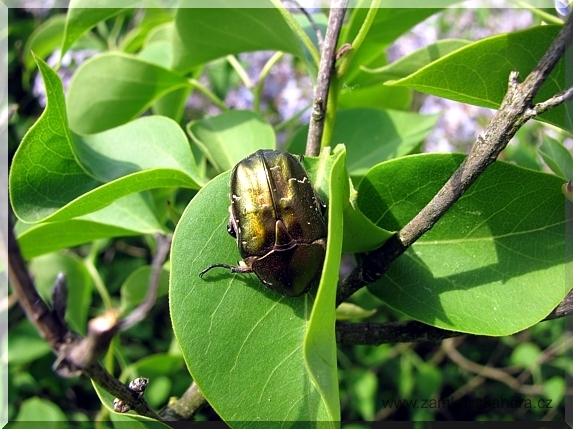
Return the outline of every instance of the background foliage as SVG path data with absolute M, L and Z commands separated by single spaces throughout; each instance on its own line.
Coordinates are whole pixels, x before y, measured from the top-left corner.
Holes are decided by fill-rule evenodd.
M 425 205 L 462 159 L 456 155 L 421 154 L 442 143 L 437 136 L 445 129 L 450 150 L 465 151 L 476 135 L 446 121 L 453 111 L 479 124 L 471 107 L 460 104 L 444 115 L 444 102 L 425 93 L 478 106 L 498 108 L 511 69 L 527 75 L 558 31 L 560 19 L 549 11 L 525 11 L 524 29 L 491 36 L 468 34 L 463 21 L 495 23 L 504 10 L 379 9 L 361 46 L 350 56 L 340 83 L 331 154 L 303 160 L 318 190 L 329 202 L 329 253 L 320 291 L 289 301 L 264 288 L 255 278 L 210 273 L 204 282 L 195 274 L 213 262 L 236 263 L 236 246 L 226 233 L 228 169 L 256 149 L 283 147 L 294 153 L 304 152 L 311 90 L 317 67 L 316 37 L 308 20 L 298 13 L 292 20 L 277 9 L 81 9 L 38 11 L 10 9 L 10 102 L 18 105 L 10 125 L 10 187 L 20 246 L 43 296 L 48 299 L 56 273 L 66 271 L 70 292 L 67 320 L 72 328 L 84 334 L 87 320 L 112 307 L 128 313 L 144 298 L 154 245 L 153 233 L 175 233 L 170 263 L 165 264 L 158 302 L 146 320 L 117 337 L 103 363 L 125 382 L 140 375 L 152 379 L 145 396 L 156 410 L 184 392 L 194 377 L 211 403 L 194 417 L 199 420 L 223 418 L 237 426 L 252 419 L 437 420 L 563 420 L 566 389 L 563 375 L 573 367 L 566 353 L 572 341 L 564 332 L 564 319 L 538 323 L 571 289 L 563 286 L 565 243 L 563 235 L 564 205 L 560 185 L 573 177 L 573 166 L 563 106 L 523 129 L 502 156 L 516 165 L 496 163 L 440 223 L 396 263 L 384 279 L 357 293 L 351 301 L 366 310 L 377 310 L 367 321 L 381 322 L 415 319 L 440 327 L 484 335 L 431 343 L 334 347 L 332 301 L 338 270 L 340 254 L 373 250 Z M 52 371 L 53 356 L 16 305 L 9 312 L 10 419 L 28 420 L 51 415 L 54 420 L 87 421 L 97 418 L 124 419 L 105 408 L 112 400 L 84 379 L 60 379 Z M 388 58 L 422 28 L 437 35 L 457 31 L 456 38 L 427 42 L 392 62 Z M 339 41 L 352 43 L 363 25 L 368 9 L 351 9 Z M 561 63 L 539 95 L 541 100 L 563 88 L 565 70 Z M 320 29 L 325 27 L 326 15 L 318 9 L 313 16 Z

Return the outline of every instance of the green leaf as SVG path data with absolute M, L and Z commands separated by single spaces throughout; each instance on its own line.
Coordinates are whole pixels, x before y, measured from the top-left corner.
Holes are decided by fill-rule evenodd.
M 45 340 L 41 338 L 35 327 L 26 319 L 24 319 L 16 325 L 10 328 L 8 339 L 8 361 L 10 365 L 18 365 L 27 364 L 36 360 L 50 353 L 51 349 Z
M 330 150 L 324 150 L 319 158 L 319 163 L 329 163 L 328 167 L 322 165 L 321 171 L 329 171 L 328 180 L 328 234 L 327 251 L 321 281 L 311 313 L 303 347 L 304 358 L 314 387 L 319 390 L 325 410 L 322 416 L 317 414 L 313 420 L 319 420 L 340 421 L 340 405 L 337 374 L 337 354 L 335 334 L 336 309 L 336 294 L 342 249 L 342 208 L 343 202 L 348 200 L 348 185 L 349 179 L 345 165 L 345 146 L 339 145 L 333 151 L 332 157 L 328 157 Z
M 400 257 L 381 280 L 368 288 L 390 306 L 412 318 L 436 327 L 481 335 L 508 335 L 524 329 L 542 320 L 564 297 L 573 285 L 565 283 L 565 270 L 572 262 L 565 252 L 565 209 L 561 189 L 563 179 L 496 161 L 434 227 L 420 238 L 407 253 Z M 361 210 L 381 227 L 397 230 L 407 223 L 425 206 L 457 168 L 463 156 L 431 154 L 406 157 L 381 164 L 370 171 L 361 182 L 358 192 L 358 204 Z
M 150 33 L 164 24 L 173 22 L 174 16 L 174 10 L 158 7 L 149 7 L 144 10 L 145 14 L 140 22 L 130 30 L 120 42 L 120 47 L 123 52 L 130 53 L 134 53 L 140 50 L 144 44 L 146 39 Z
M 428 134 L 432 131 L 439 115 L 421 115 L 414 113 L 388 110 L 363 108 L 344 110 L 337 112 L 331 144 L 344 143 L 348 151 L 347 166 L 351 177 L 361 177 L 373 166 L 381 162 L 406 155 L 412 153 Z M 294 153 L 303 153 L 309 126 L 304 126 L 296 133 L 288 144 L 288 150 Z
M 51 215 L 61 207 L 100 184 L 96 179 L 90 176 L 78 163 L 71 148 L 71 137 L 67 124 L 66 112 L 61 81 L 56 73 L 42 60 L 37 58 L 39 68 L 42 74 L 47 94 L 47 105 L 39 119 L 27 132 L 14 156 L 9 178 L 10 196 L 14 212 L 19 218 L 28 222 L 36 222 Z
M 357 202 L 357 193 L 351 182 L 349 182 L 349 198 L 344 200 L 343 205 L 344 226 L 343 231 L 343 253 L 352 253 L 352 254 L 370 251 L 379 247 L 394 234 L 393 233 L 377 226 L 360 211 Z
M 71 81 L 68 91 L 67 102 L 70 128 L 80 134 L 90 134 L 100 132 L 124 124 L 137 117 L 163 96 L 175 90 L 183 88 L 190 88 L 190 84 L 182 77 L 164 68 L 130 55 L 117 52 L 109 52 L 91 58 L 82 64 L 75 73 Z
M 38 63 L 46 84 L 48 99 L 46 108 L 39 120 L 29 130 L 15 154 L 10 175 L 11 200 L 16 215 L 24 222 L 61 221 L 96 211 L 129 194 L 159 187 L 185 187 L 197 189 L 201 183 L 187 139 L 178 125 L 169 119 L 161 117 L 145 117 L 120 127 L 98 134 L 86 136 L 72 135 L 67 125 L 61 81 L 55 72 L 39 58 Z
M 545 162 L 555 174 L 568 180 L 573 180 L 573 156 L 570 151 L 566 149 L 562 143 L 548 136 L 544 136 L 542 145 L 538 149 L 540 154 Z
M 171 43 L 164 41 L 147 44 L 138 54 L 137 57 L 140 59 L 164 68 L 168 68 L 172 61 L 172 54 Z M 178 90 L 181 91 L 182 89 Z
M 340 321 L 343 320 L 362 319 L 370 317 L 376 313 L 376 309 L 371 310 L 367 310 L 355 304 L 347 302 L 342 302 L 336 309 L 336 319 Z
M 303 58 L 301 44 L 281 14 L 269 0 L 259 0 L 256 8 L 238 8 L 235 0 L 212 0 L 207 8 L 201 8 L 199 0 L 184 0 L 177 11 L 175 22 L 175 30 L 173 38 L 174 60 L 173 69 L 182 72 L 187 72 L 193 67 L 227 55 L 262 50 L 275 50 L 288 52 Z
M 76 41 L 85 33 L 97 25 L 97 24 L 121 13 L 123 9 L 117 7 L 119 3 L 115 0 L 98 0 L 98 8 L 93 8 L 93 1 L 87 0 L 71 0 L 69 5 L 64 36 L 61 48 L 61 57 L 65 54 L 73 44 Z M 122 0 L 122 6 L 127 7 L 133 7 L 141 2 L 138 0 Z
M 373 22 L 368 32 L 365 42 L 375 42 L 381 44 L 388 45 L 401 35 L 430 16 L 442 10 L 441 8 L 399 8 L 406 5 L 396 0 L 382 0 Z M 363 0 L 360 7 L 352 8 L 350 13 L 349 22 L 341 35 L 341 43 L 351 43 L 358 33 L 367 15 L 370 4 L 370 0 Z M 442 0 L 439 6 L 444 7 L 456 3 L 456 1 Z
M 20 406 L 17 418 L 15 419 L 19 422 L 32 421 L 38 421 L 41 416 L 42 423 L 44 421 L 43 427 L 49 429 L 64 428 L 68 427 L 67 420 L 67 419 L 64 413 L 57 405 L 50 401 L 36 397 L 32 397 L 23 401 Z M 18 423 L 15 427 L 19 427 Z
M 420 395 L 421 398 L 436 398 L 438 393 L 442 383 L 443 373 L 438 367 L 432 364 L 424 362 L 420 362 L 415 365 L 418 373 L 417 376 L 416 392 Z
M 167 94 L 161 98 L 152 106 L 152 110 L 155 115 L 159 115 L 171 118 L 178 123 L 182 120 L 185 109 L 186 103 L 191 93 L 191 88 L 187 87 L 177 89 Z
M 400 79 L 414 73 L 429 64 L 454 51 L 470 44 L 470 41 L 458 39 L 444 39 L 430 45 L 425 46 L 397 60 L 392 63 L 376 69 L 362 69 L 367 73 L 376 74 L 379 78 L 384 80 L 395 79 Z
M 562 27 L 557 25 L 544 25 L 521 31 L 493 36 L 471 44 L 439 59 L 409 76 L 391 83 L 393 85 L 406 86 L 418 91 L 466 103 L 492 108 L 498 108 L 507 90 L 509 74 L 513 71 L 519 71 L 522 80 L 532 71 Z M 544 101 L 564 89 L 565 77 L 565 66 L 562 58 L 538 93 L 533 102 Z M 565 129 L 565 106 L 560 106 L 539 117 L 560 127 Z
M 511 355 L 510 360 L 513 365 L 523 368 L 528 368 L 531 370 L 533 366 L 540 366 L 539 358 L 542 352 L 539 347 L 535 344 L 528 342 L 524 343 L 521 343 L 516 346 Z
M 31 73 L 36 67 L 36 62 L 32 53 L 41 58 L 46 58 L 61 44 L 66 20 L 66 14 L 59 14 L 51 17 L 36 28 L 27 41 L 22 53 L 22 62 L 24 66 L 24 71 L 22 75 L 22 82 L 25 88 L 29 88 L 29 84 Z
M 362 418 L 367 421 L 373 421 L 375 417 L 377 392 L 379 387 L 378 382 L 378 377 L 370 371 L 366 370 L 356 370 L 353 379 L 354 383 L 354 392 L 356 395 L 356 401 L 355 406 L 360 413 Z
M 243 422 L 256 420 L 287 421 L 313 421 L 318 418 L 332 420 L 331 399 L 322 396 L 321 390 L 314 385 L 306 363 L 303 345 L 314 300 L 314 290 L 300 297 L 286 298 L 267 288 L 253 275 L 232 274 L 227 271 L 212 271 L 202 279 L 197 274 L 213 263 L 235 264 L 240 257 L 234 240 L 227 233 L 229 197 L 229 173 L 224 173 L 214 179 L 198 192 L 185 211 L 174 233 L 171 256 L 172 270 L 170 281 L 170 308 L 174 331 L 188 367 L 196 383 L 215 410 L 225 421 L 238 426 Z M 320 183 L 317 176 L 309 173 L 314 184 Z
M 52 253 L 33 259 L 29 265 L 29 269 L 33 275 L 37 289 L 42 296 L 46 301 L 50 301 L 52 295 L 54 283 L 58 274 L 62 273 L 65 275 L 68 292 L 67 307 L 65 316 L 72 329 L 80 334 L 85 335 L 88 317 L 88 312 L 91 301 L 91 294 L 93 286 L 93 282 L 87 269 L 81 260 L 76 256 L 72 254 L 66 254 Z
M 392 0 L 382 0 L 373 22 L 364 40 L 355 53 L 350 66 L 344 78 L 344 82 L 349 86 L 358 85 L 365 86 L 379 81 L 379 79 L 361 70 L 362 67 L 375 68 L 386 64 L 385 50 L 398 37 L 419 23 L 442 9 L 436 8 L 400 8 L 403 6 Z M 347 29 L 341 36 L 341 42 L 352 43 L 364 21 L 368 11 L 366 7 L 352 9 Z M 445 4 L 452 4 L 457 2 L 445 0 Z
M 18 223 L 17 237 L 24 258 L 29 259 L 44 254 L 90 242 L 94 240 L 104 238 L 150 234 L 163 231 L 163 227 L 159 224 L 151 206 L 150 199 L 141 194 L 130 194 L 115 201 L 106 207 L 95 212 L 66 221 L 43 223 L 33 225 Z
M 143 358 L 132 364 L 125 369 L 123 373 L 128 374 L 127 379 L 133 379 L 139 377 L 145 377 L 152 380 L 156 377 L 168 375 L 171 376 L 181 376 L 181 373 L 184 369 L 184 361 L 183 356 L 163 353 L 158 353 Z M 121 379 L 125 379 L 123 375 Z
M 565 380 L 562 375 L 557 375 L 559 376 L 554 376 L 547 380 L 543 381 L 543 394 L 547 399 L 552 401 L 553 406 L 561 403 L 566 392 L 567 385 Z M 548 406 L 548 400 L 544 403 Z
M 388 87 L 382 82 L 377 84 L 362 87 L 358 85 L 352 87 L 344 86 L 340 91 L 338 103 L 338 107 L 342 109 L 363 108 L 394 109 L 397 110 L 409 110 L 412 99 L 412 91 L 406 88 L 396 87 Z M 398 89 L 400 91 L 393 91 Z
M 506 147 L 503 152 L 503 160 L 514 164 L 523 167 L 538 171 L 544 171 L 543 163 L 539 156 L 537 144 L 538 136 L 545 134 L 540 130 L 536 131 L 533 129 L 545 127 L 541 123 L 532 121 L 525 126 L 520 128 L 516 133 L 514 137 Z
M 371 221 L 357 208 L 356 199 L 357 194 L 349 178 L 346 176 L 338 181 L 337 185 L 338 192 L 344 195 L 342 202 L 343 226 L 343 242 L 342 253 L 357 253 L 372 250 L 378 247 L 386 241 L 392 234 L 392 233 L 378 227 Z M 316 189 L 321 190 L 328 190 L 332 183 L 329 177 L 323 174 L 324 171 L 330 171 L 330 166 L 325 168 L 324 163 L 317 159 L 306 157 L 304 160 L 307 172 L 312 176 L 317 177 L 313 183 Z M 329 201 L 328 192 L 324 192 L 322 195 L 325 201 Z M 338 145 L 339 149 L 335 149 L 335 151 L 344 149 L 344 145 Z
M 255 112 L 238 110 L 226 112 L 214 117 L 194 121 L 188 124 L 187 130 L 192 139 L 200 148 L 218 173 L 229 170 L 234 167 L 237 163 L 258 149 L 276 149 L 276 140 L 273 128 Z

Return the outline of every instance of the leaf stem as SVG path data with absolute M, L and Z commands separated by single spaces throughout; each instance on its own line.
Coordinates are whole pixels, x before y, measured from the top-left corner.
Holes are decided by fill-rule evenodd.
M 283 16 L 283 17 L 291 27 L 296 34 L 300 39 L 309 52 L 315 65 L 318 66 L 320 62 L 320 54 L 318 50 L 312 41 L 301 26 L 279 0 L 269 0 L 274 4 L 277 9 Z
M 372 0 L 370 7 L 363 23 L 358 33 L 352 42 L 352 50 L 347 53 L 341 60 L 337 70 L 337 77 L 341 77 L 345 75 L 352 61 L 354 54 L 360 47 L 367 35 L 377 14 L 378 10 L 380 6 L 381 0 Z
M 253 92 L 254 98 L 253 103 L 254 111 L 260 114 L 260 106 L 261 98 L 264 86 L 265 80 L 273 66 L 284 56 L 283 52 L 278 51 L 274 53 L 271 57 L 263 67 L 259 76 L 258 82 L 254 88 Z
M 95 265 L 95 260 L 97 256 L 97 252 L 99 248 L 97 241 L 91 245 L 89 253 L 84 260 L 84 264 L 88 271 L 101 298 L 103 303 L 106 310 L 110 310 L 113 309 L 112 301 L 108 291 Z
M 224 103 L 221 99 L 205 86 L 196 79 L 192 78 L 188 79 L 188 83 L 195 88 L 204 95 L 218 107 L 224 111 L 228 111 L 229 109 Z
M 120 14 L 115 17 L 112 28 L 108 35 L 108 44 L 111 50 L 118 50 L 118 39 L 124 23 L 125 19 L 125 14 Z
M 251 80 L 248 75 L 247 71 L 245 69 L 238 60 L 236 56 L 232 55 L 227 55 L 226 59 L 237 73 L 244 84 L 248 89 L 253 89 L 253 84 Z

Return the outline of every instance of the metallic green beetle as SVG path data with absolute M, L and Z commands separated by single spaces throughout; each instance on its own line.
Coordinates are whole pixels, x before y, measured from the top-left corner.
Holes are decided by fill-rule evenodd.
M 239 251 L 243 260 L 236 266 L 225 264 L 213 264 L 200 273 L 201 277 L 212 268 L 219 267 L 230 269 L 234 273 L 255 273 L 262 283 L 287 297 L 301 296 L 320 280 L 325 256 L 327 225 L 325 217 L 326 207 L 315 191 L 302 164 L 292 155 L 284 151 L 272 150 L 258 150 L 241 161 L 232 170 L 230 184 L 230 217 L 227 229 L 230 235 L 236 238 Z

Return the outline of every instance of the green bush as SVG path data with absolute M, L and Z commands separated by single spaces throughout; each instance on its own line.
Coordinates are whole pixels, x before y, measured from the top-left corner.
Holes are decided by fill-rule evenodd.
M 314 24 L 324 33 L 328 15 L 320 9 L 308 17 L 285 9 L 276 0 L 259 0 L 263 8 L 238 8 L 233 1 L 218 0 L 219 8 L 200 9 L 190 0 L 173 9 L 88 9 L 80 0 L 68 11 L 53 10 L 41 19 L 10 9 L 10 102 L 19 104 L 10 126 L 10 197 L 18 242 L 40 293 L 48 302 L 57 272 L 66 272 L 69 293 L 66 320 L 70 328 L 84 336 L 90 319 L 115 309 L 122 318 L 144 301 L 158 235 L 173 235 L 170 257 L 160 272 L 157 302 L 142 322 L 116 335 L 101 363 L 124 383 L 141 376 L 151 379 L 145 397 L 157 411 L 195 382 L 211 406 L 193 413 L 196 420 L 222 419 L 235 428 L 252 421 L 427 420 L 564 419 L 565 371 L 571 371 L 563 319 L 539 323 L 566 297 L 573 284 L 563 282 L 573 255 L 566 253 L 564 183 L 573 178 L 573 157 L 564 144 L 571 129 L 562 104 L 521 129 L 500 160 L 493 163 L 443 217 L 379 278 L 336 309 L 335 302 L 343 254 L 354 255 L 359 263 L 414 218 L 465 160 L 460 153 L 425 153 L 423 142 L 437 125 L 440 114 L 419 114 L 423 94 L 494 109 L 500 108 L 512 70 L 525 79 L 563 27 L 561 19 L 538 9 L 529 28 L 476 40 L 442 39 L 389 63 L 387 50 L 397 39 L 431 16 L 436 27 L 447 22 L 442 9 L 367 8 L 349 8 L 337 44 L 354 46 L 337 61 L 330 88 L 321 155 L 302 159 L 317 193 L 327 202 L 329 230 L 325 264 L 319 288 L 297 298 L 286 298 L 264 286 L 255 276 L 213 271 L 200 278 L 199 273 L 213 263 L 237 264 L 237 244 L 227 233 L 230 169 L 254 150 L 282 148 L 296 154 L 304 154 L 311 106 L 301 95 L 296 108 L 287 110 L 274 100 L 272 68 L 285 67 L 302 92 L 316 82 L 320 56 Z M 10 312 L 10 419 L 83 421 L 106 418 L 118 423 L 143 418 L 113 412 L 113 395 L 83 379 L 64 379 L 53 373 L 50 349 L 16 307 Z M 380 345 L 336 345 L 335 318 L 378 324 L 415 320 L 436 328 L 472 335 L 436 343 L 394 341 Z M 566 88 L 564 60 L 560 61 L 533 101 L 541 102 Z M 35 75 L 45 86 L 45 108 L 37 105 L 32 92 Z

